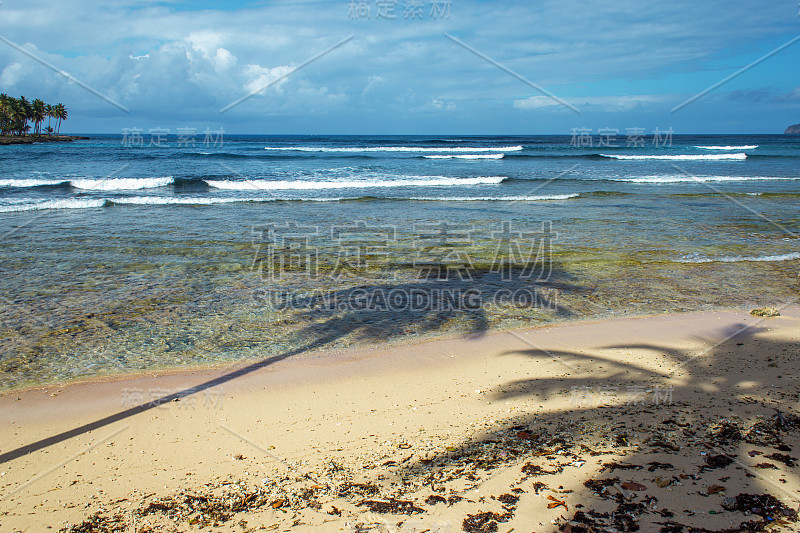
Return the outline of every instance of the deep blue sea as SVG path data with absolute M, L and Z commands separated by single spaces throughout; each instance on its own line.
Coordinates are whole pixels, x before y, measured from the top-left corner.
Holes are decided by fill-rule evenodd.
M 677 136 L 661 140 L 562 136 L 227 136 L 210 139 L 131 139 L 118 135 L 92 135 L 90 140 L 0 147 L 0 232 L 2 236 L 0 387 L 16 387 L 113 373 L 254 360 L 284 354 L 296 357 L 319 348 L 398 342 L 435 335 L 468 333 L 591 317 L 789 303 L 797 297 L 800 256 L 800 135 Z M 535 276 L 525 270 L 525 264 L 535 264 Z

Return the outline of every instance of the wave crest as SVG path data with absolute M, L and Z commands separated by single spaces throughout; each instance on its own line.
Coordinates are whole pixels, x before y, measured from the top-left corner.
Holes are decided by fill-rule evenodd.
M 521 151 L 525 148 L 519 144 L 514 146 L 496 147 L 422 147 L 400 146 L 360 147 L 327 147 L 305 146 L 296 146 L 278 147 L 272 146 L 264 147 L 265 150 L 278 151 L 328 152 L 336 153 L 337 152 L 347 153 L 360 152 L 468 152 L 472 153 L 489 152 L 506 152 Z
M 439 187 L 473 185 L 498 184 L 505 180 L 504 176 L 466 178 L 452 178 L 451 177 L 427 177 L 395 179 L 324 181 L 286 180 L 271 181 L 267 180 L 244 180 L 240 181 L 228 180 L 205 180 L 207 184 L 218 189 L 235 190 L 310 190 L 333 189 L 368 188 L 413 187 Z
M 625 155 L 603 154 L 599 154 L 601 157 L 622 160 L 671 160 L 676 161 L 699 160 L 743 160 L 747 159 L 747 154 L 743 153 L 734 153 L 732 154 L 702 154 L 680 155 Z
M 76 188 L 87 190 L 113 191 L 118 190 L 135 190 L 161 187 L 174 183 L 173 177 L 151 177 L 149 178 L 113 178 L 97 179 L 93 178 L 75 179 L 70 180 L 70 185 Z

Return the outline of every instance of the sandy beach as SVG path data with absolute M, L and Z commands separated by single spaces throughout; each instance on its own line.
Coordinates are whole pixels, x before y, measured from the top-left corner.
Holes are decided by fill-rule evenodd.
M 319 352 L 259 365 L 134 378 L 11 393 L 0 396 L 0 528 L 4 531 L 527 531 L 687 531 L 794 530 L 800 485 L 795 466 L 800 425 L 797 381 L 800 309 L 788 306 L 779 317 L 759 318 L 740 310 L 619 319 L 492 333 L 477 337 L 441 339 L 397 348 Z

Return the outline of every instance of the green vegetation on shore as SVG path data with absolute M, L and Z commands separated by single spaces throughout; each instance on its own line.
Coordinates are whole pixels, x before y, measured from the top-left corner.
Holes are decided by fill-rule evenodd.
M 22 137 L 27 136 L 31 131 L 31 122 L 33 126 L 33 136 L 41 137 L 45 134 L 51 137 L 54 132 L 57 138 L 60 133 L 61 122 L 68 118 L 68 112 L 64 104 L 60 103 L 52 105 L 35 98 L 32 102 L 23 96 L 15 98 L 3 93 L 0 97 L 0 135 Z M 42 125 L 46 118 L 47 126 L 42 133 Z M 51 124 L 55 120 L 55 129 Z

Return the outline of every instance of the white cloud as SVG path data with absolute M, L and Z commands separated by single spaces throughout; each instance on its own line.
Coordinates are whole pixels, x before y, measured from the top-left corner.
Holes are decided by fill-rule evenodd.
M 568 92 L 566 100 L 581 109 L 605 113 L 659 109 L 681 102 L 678 92 L 691 92 L 695 84 L 691 77 L 709 71 L 711 63 L 722 72 L 767 52 L 795 22 L 778 3 L 767 3 L 754 10 L 744 2 L 678 0 L 643 7 L 639 0 L 588 3 L 578 8 L 558 0 L 510 0 L 501 8 L 496 3 L 465 0 L 453 3 L 449 21 L 352 21 L 347 16 L 347 2 L 258 2 L 247 8 L 180 10 L 184 3 L 123 0 L 98 7 L 76 0 L 5 0 L 0 21 L 0 33 L 25 47 L 131 109 L 133 115 L 158 123 L 163 115 L 219 118 L 219 108 L 274 81 L 353 32 L 355 39 L 278 82 L 266 95 L 256 96 L 223 118 L 234 123 L 241 116 L 282 113 L 288 116 L 337 111 L 356 124 L 361 115 L 378 124 L 392 118 L 410 123 L 418 116 L 439 117 L 445 112 L 469 109 L 476 131 L 489 120 L 502 127 L 509 116 L 521 116 L 520 122 L 530 123 L 530 115 L 519 111 L 570 111 L 523 85 L 520 81 L 443 37 L 445 30 L 495 60 L 559 95 Z M 129 120 L 88 92 L 0 42 L 0 89 L 68 104 L 73 124 L 88 114 Z M 792 65 L 791 49 L 768 61 Z M 635 95 L 614 96 L 617 87 Z M 786 101 L 797 101 L 797 92 L 785 94 Z M 777 94 L 791 92 L 790 87 L 776 87 Z M 461 113 L 451 113 L 447 120 L 460 119 Z M 732 61 L 725 63 L 730 54 L 743 54 Z M 712 97 L 702 102 L 718 105 Z
M 446 101 L 439 98 L 435 98 L 431 101 L 431 105 L 436 109 L 439 110 L 452 111 L 456 109 L 455 103 L 451 101 Z
M 271 88 L 280 93 L 283 85 L 288 81 L 286 77 L 294 68 L 288 65 L 269 68 L 251 64 L 246 66 L 245 71 L 245 76 L 251 80 L 245 84 L 243 88 L 247 93 L 258 92 L 269 86 Z
M 624 96 L 604 96 L 561 98 L 560 99 L 582 110 L 587 109 L 598 111 L 618 112 L 631 110 L 649 105 L 662 103 L 668 100 L 667 95 L 626 95 Z M 556 100 L 547 96 L 534 96 L 525 99 L 515 100 L 512 105 L 517 109 L 528 110 L 547 108 L 560 108 L 572 113 L 572 110 Z
M 4 68 L 0 74 L 0 86 L 6 89 L 15 86 L 17 82 L 21 79 L 23 68 L 21 64 L 16 62 Z

